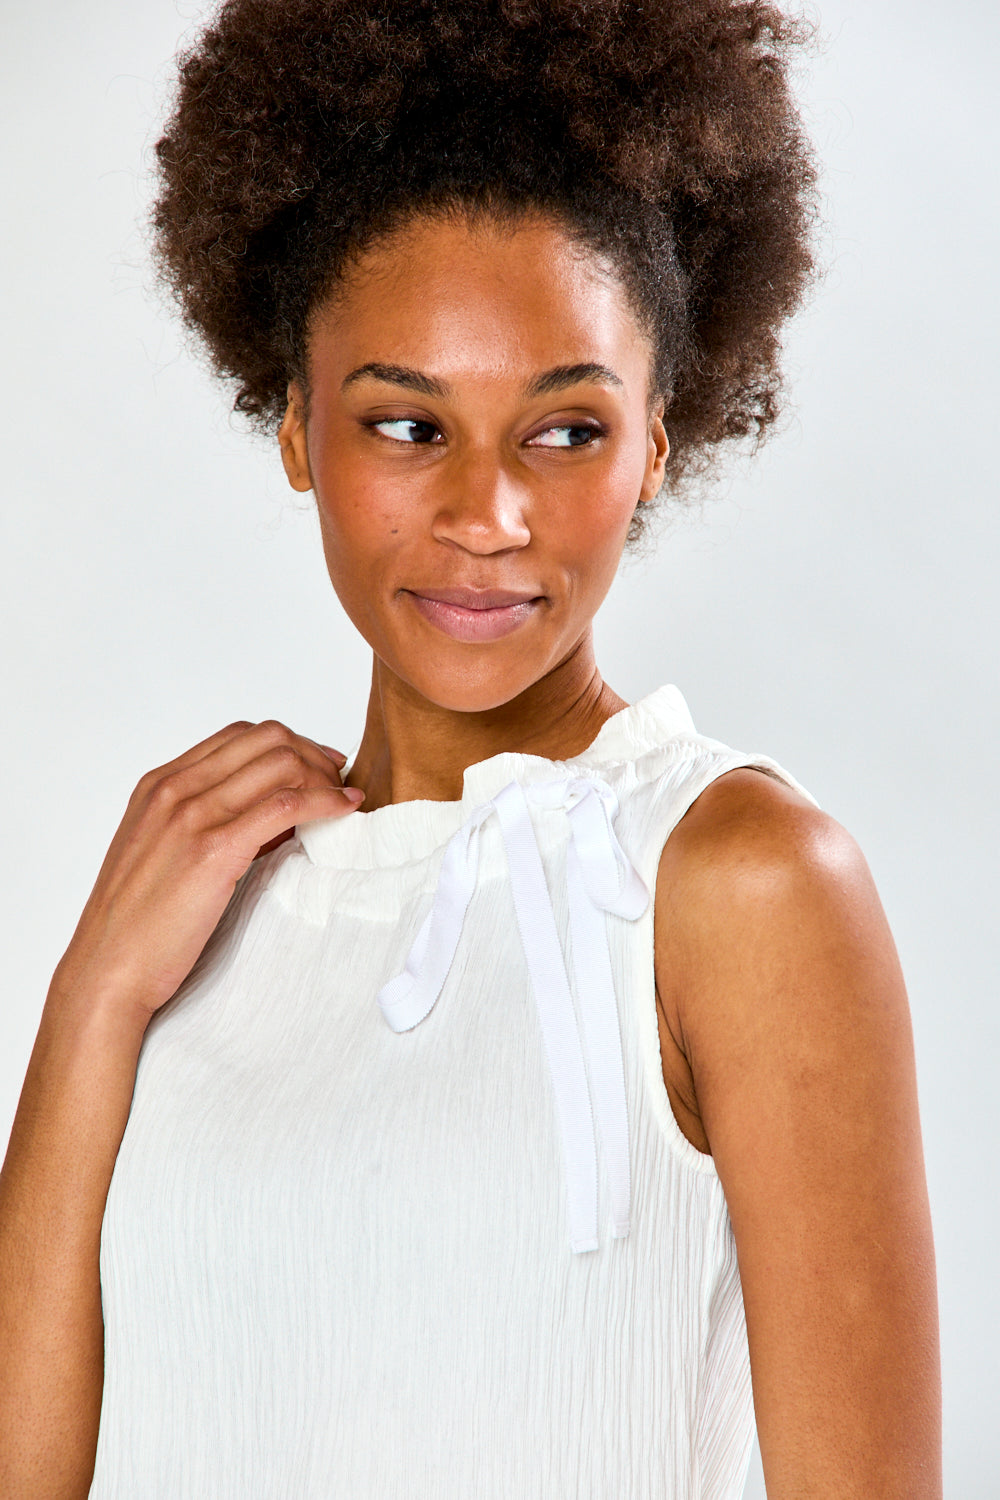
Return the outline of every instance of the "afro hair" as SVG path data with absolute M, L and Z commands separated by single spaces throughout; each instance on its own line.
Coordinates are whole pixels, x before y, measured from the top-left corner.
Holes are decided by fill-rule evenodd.
M 540 211 L 612 263 L 654 350 L 651 393 L 665 401 L 672 453 L 664 488 L 678 495 L 727 440 L 761 439 L 779 411 L 781 326 L 800 303 L 811 276 L 816 169 L 789 86 L 790 55 L 807 34 L 800 21 L 762 0 L 225 0 L 180 59 L 173 111 L 156 146 L 160 184 L 152 215 L 156 263 L 219 375 L 236 383 L 235 407 L 267 431 L 278 426 L 293 376 L 308 388 L 308 321 L 365 247 L 421 212 L 488 211 L 502 218 Z

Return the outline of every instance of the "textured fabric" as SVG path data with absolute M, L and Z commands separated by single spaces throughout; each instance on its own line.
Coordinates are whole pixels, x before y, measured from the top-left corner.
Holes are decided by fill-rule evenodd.
M 578 1253 L 598 1247 L 597 1126 L 605 1154 L 614 1235 L 628 1233 L 630 1193 L 627 1109 L 617 998 L 604 914 L 610 911 L 634 921 L 646 911 L 651 895 L 621 847 L 612 826 L 618 798 L 602 778 L 556 778 L 524 787 L 514 779 L 487 803 L 474 810 L 447 843 L 441 863 L 434 898 L 400 974 L 383 985 L 376 998 L 388 1024 L 397 1032 L 411 1029 L 430 1013 L 454 962 L 478 872 L 478 831 L 492 812 L 501 827 L 518 929 L 531 982 L 559 1120 L 567 1188 L 571 1248 Z M 528 801 L 566 810 L 571 834 L 566 851 L 570 941 L 575 988 L 571 984 Z
M 615 794 L 614 836 L 649 892 L 664 842 L 693 799 L 724 771 L 752 764 L 805 791 L 768 756 L 742 753 L 696 733 L 678 689 L 666 685 L 608 720 L 586 752 L 567 761 L 504 753 L 467 768 L 461 802 L 411 802 L 306 824 L 244 876 L 192 975 L 149 1025 L 105 1214 L 101 1259 L 106 1338 L 104 1401 L 92 1500 L 510 1500 L 739 1500 L 754 1430 L 743 1305 L 731 1226 L 715 1165 L 680 1133 L 662 1080 L 654 995 L 652 901 L 638 917 L 601 912 L 611 964 L 625 1090 L 631 1202 L 627 1232 L 616 1235 L 605 1153 L 598 1153 L 598 1246 L 578 1254 L 570 1246 L 564 1144 L 501 827 L 493 816 L 479 824 L 475 881 L 445 980 L 420 1023 L 397 1033 L 386 1022 L 376 997 L 404 967 L 438 890 L 446 847 L 474 812 L 514 782 L 524 788 L 566 970 L 601 937 L 571 918 L 572 840 L 566 805 L 547 805 L 546 785 L 589 778 Z

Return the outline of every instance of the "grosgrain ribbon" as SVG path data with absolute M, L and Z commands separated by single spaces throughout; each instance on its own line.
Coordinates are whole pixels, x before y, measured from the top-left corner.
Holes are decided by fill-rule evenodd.
M 612 824 L 619 805 L 613 789 L 601 779 L 571 777 L 526 787 L 513 780 L 489 801 L 473 811 L 446 846 L 431 907 L 419 929 L 402 971 L 379 990 L 378 1001 L 386 1022 L 397 1033 L 417 1026 L 433 1008 L 453 962 L 478 874 L 479 841 L 483 825 L 495 812 L 502 834 L 518 928 L 530 977 L 555 1099 L 566 1177 L 571 1249 L 576 1253 L 598 1248 L 598 1177 L 595 1127 L 603 1150 L 609 1187 L 613 1237 L 628 1235 L 630 1223 L 629 1133 L 621 1036 L 606 922 L 607 912 L 634 921 L 649 907 L 649 892 L 619 843 Z M 571 987 L 528 800 L 543 808 L 567 810 L 570 832 L 566 875 L 573 976 Z

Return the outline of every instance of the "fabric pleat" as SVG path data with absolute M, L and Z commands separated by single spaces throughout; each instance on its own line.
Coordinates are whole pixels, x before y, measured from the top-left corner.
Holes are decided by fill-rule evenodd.
M 724 1194 L 713 1162 L 682 1136 L 663 1083 L 654 997 L 652 902 L 627 914 L 583 902 L 599 858 L 579 860 L 594 800 L 573 834 L 566 807 L 545 793 L 554 782 L 599 783 L 622 851 L 650 893 L 665 840 L 700 792 L 725 771 L 750 764 L 805 790 L 768 756 L 742 753 L 696 733 L 680 692 L 667 685 L 609 719 L 585 753 L 566 761 L 503 753 L 468 768 L 460 802 L 413 802 L 306 824 L 245 874 L 192 974 L 150 1025 L 142 1048 L 131 1111 L 109 1192 L 100 1252 L 105 1328 L 105 1388 L 92 1500 L 662 1500 L 739 1500 L 754 1432 L 746 1332 L 737 1258 Z M 447 973 L 416 1025 L 393 1031 L 376 997 L 405 967 L 436 897 L 447 847 L 473 813 L 513 783 L 524 789 L 546 894 L 571 986 L 558 1003 L 575 1006 L 592 1105 L 559 1114 L 524 932 L 529 924 L 496 816 L 478 824 L 474 889 L 449 939 Z M 596 1131 L 598 1225 L 575 1254 L 568 1220 L 566 1119 Z M 596 1010 L 589 980 L 607 996 L 609 959 L 612 1014 Z

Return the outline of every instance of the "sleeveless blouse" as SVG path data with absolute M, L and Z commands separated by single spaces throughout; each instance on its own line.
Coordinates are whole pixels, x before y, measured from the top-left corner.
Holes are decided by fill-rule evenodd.
M 106 1377 L 92 1500 L 598 1500 L 737 1500 L 743 1492 L 754 1428 L 745 1322 L 733 1233 L 715 1164 L 681 1134 L 663 1081 L 655 1003 L 652 894 L 663 843 L 693 801 L 721 773 L 754 765 L 814 800 L 776 761 L 697 734 L 679 690 L 666 685 L 608 719 L 584 753 L 565 761 L 505 752 L 468 767 L 460 802 L 415 801 L 308 823 L 246 872 L 193 971 L 149 1025 L 140 1054 L 132 1107 L 110 1186 L 100 1246 Z

